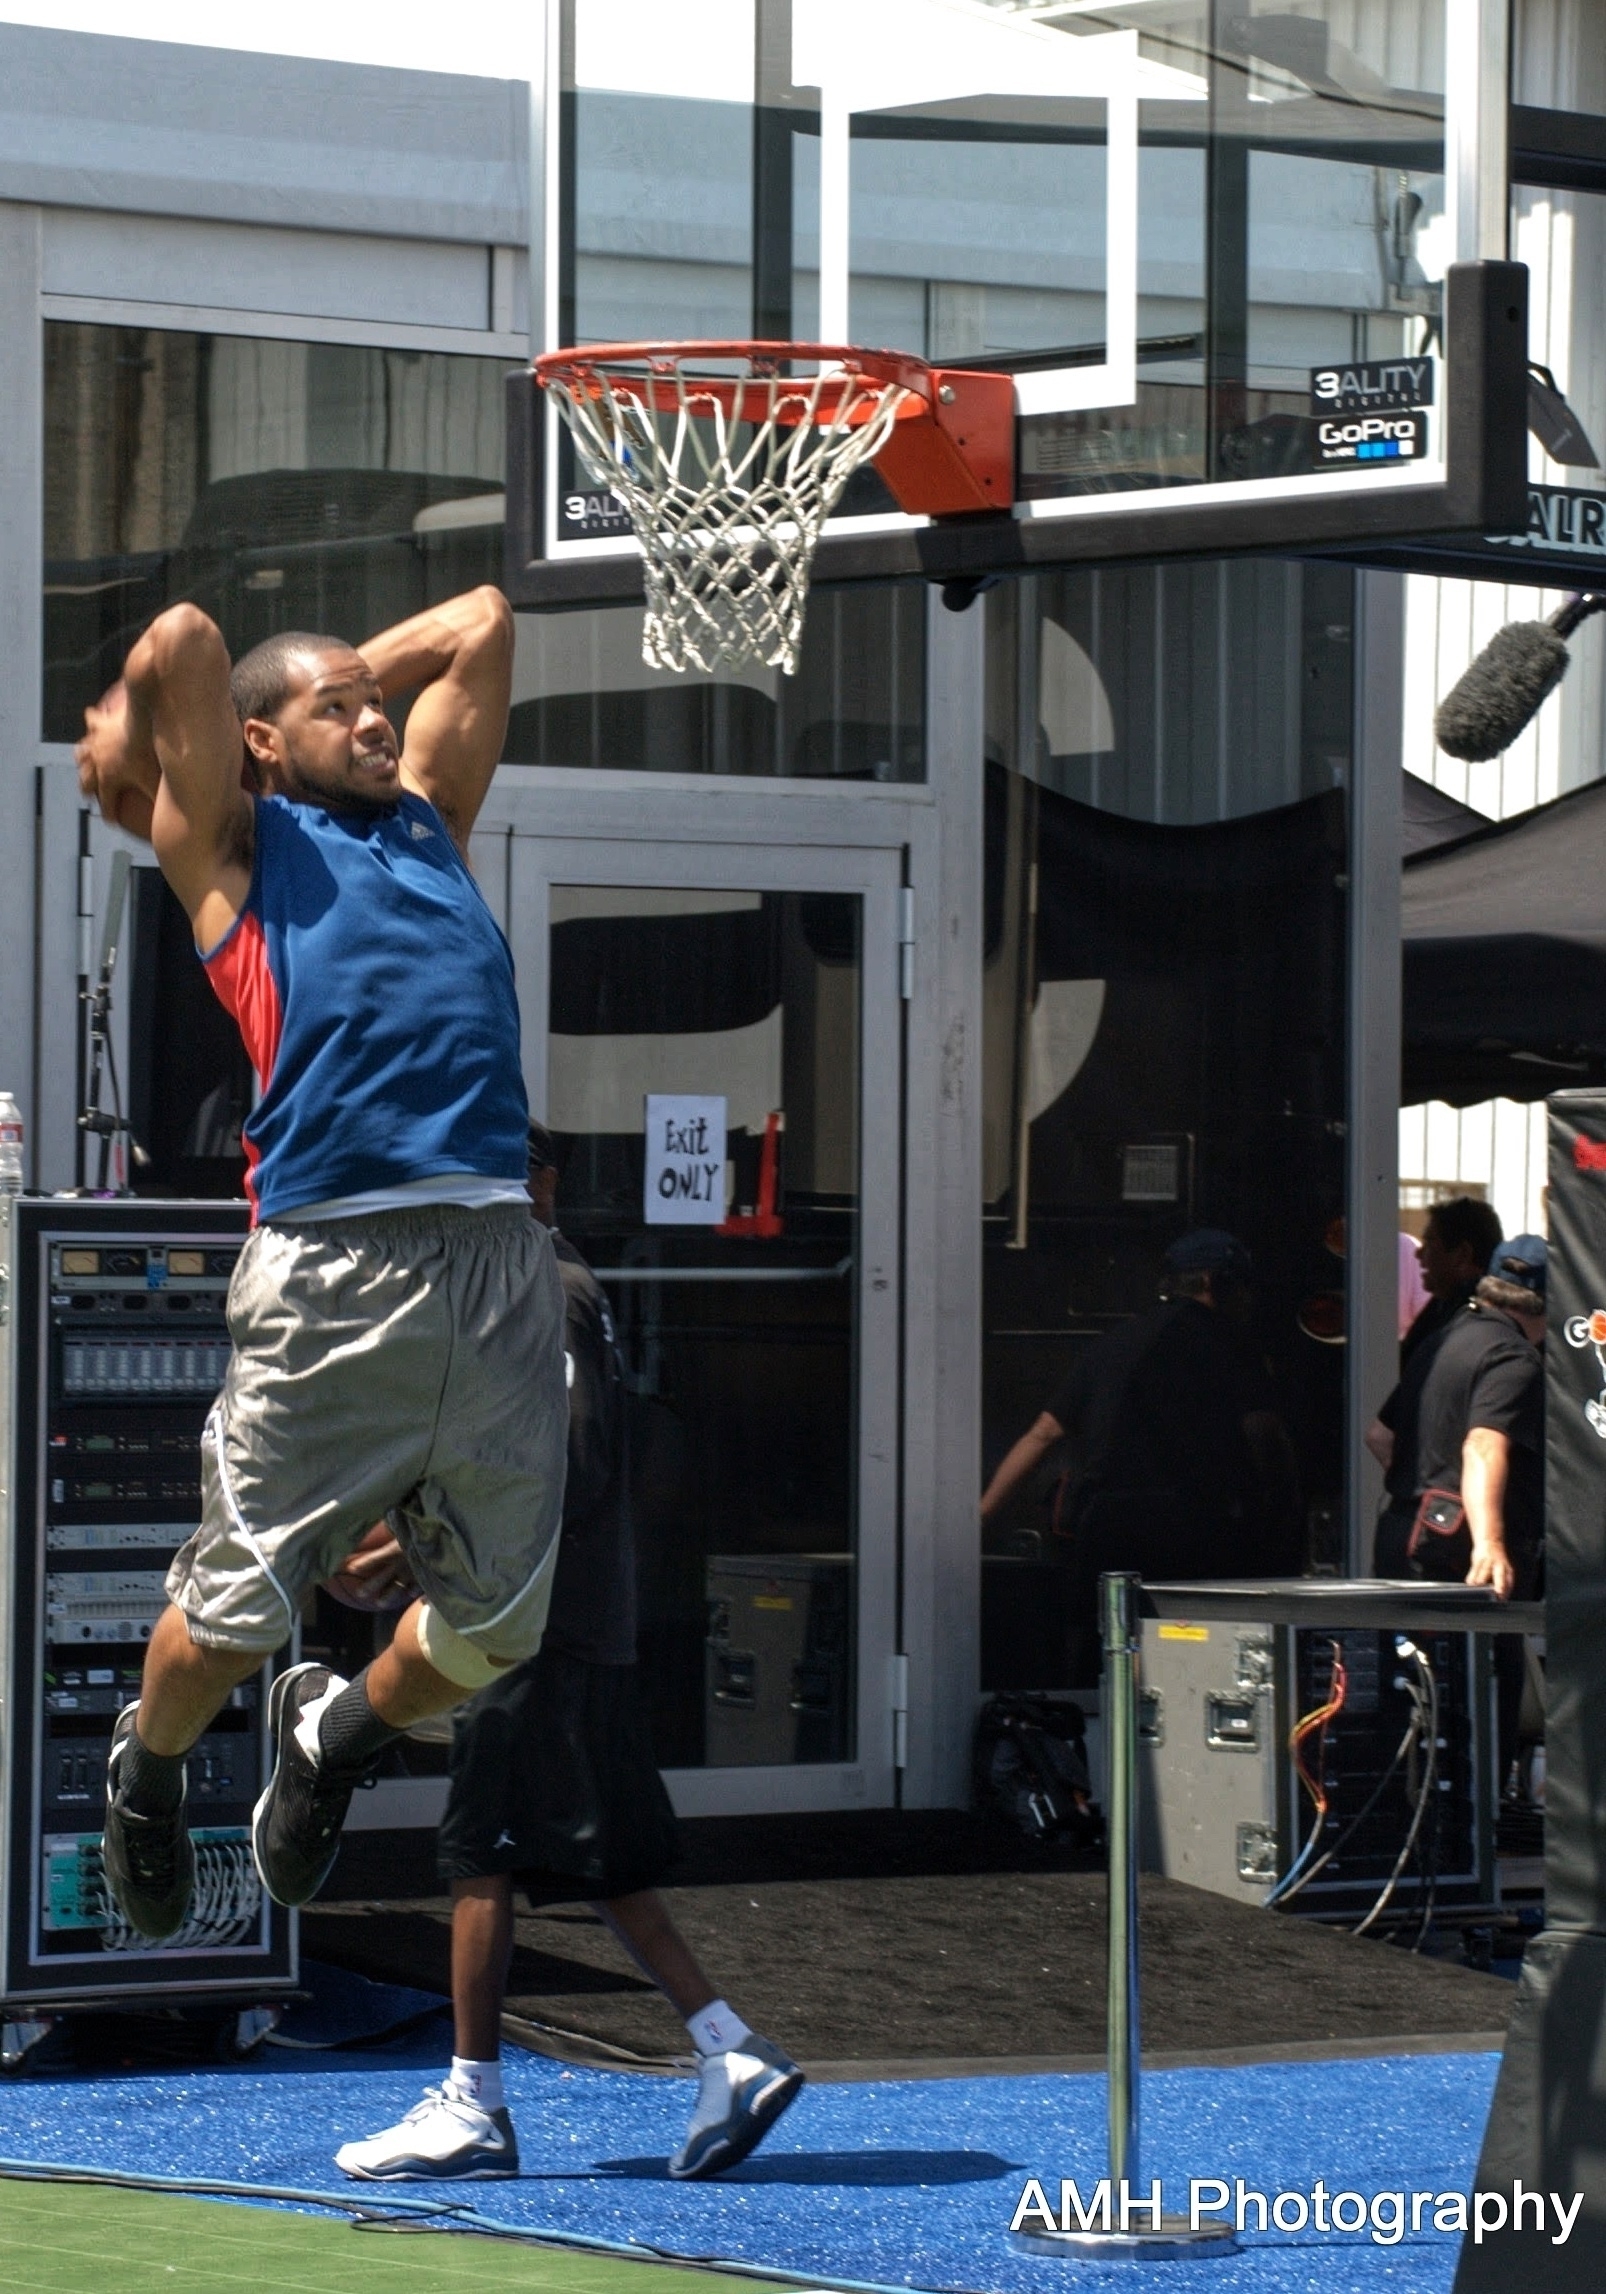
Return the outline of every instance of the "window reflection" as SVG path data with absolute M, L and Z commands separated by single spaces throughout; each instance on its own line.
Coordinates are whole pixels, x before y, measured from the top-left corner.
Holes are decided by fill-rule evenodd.
M 279 629 L 308 628 L 360 638 L 501 572 L 505 362 L 437 353 L 50 322 L 45 326 L 45 738 L 71 741 L 82 729 L 82 709 L 117 677 L 132 639 L 167 604 L 191 598 L 214 616 L 236 655 Z
M 1117 1 L 1077 15 L 1078 34 L 1134 28 L 1150 74 L 1140 107 L 1139 381 L 1133 406 L 1030 417 L 1022 428 L 1022 493 L 1031 497 L 1300 474 L 1310 468 L 1310 368 L 1326 360 L 1376 360 L 1437 351 L 1446 261 L 1443 118 L 1445 10 L 1441 0 L 1411 0 L 1374 12 L 1331 0 L 1291 13 L 1276 0 L 1222 11 L 1202 4 L 1156 10 Z
M 797 672 L 790 677 L 757 663 L 713 676 L 652 670 L 641 658 L 642 609 L 638 606 L 519 617 L 511 718 L 505 754 L 513 761 L 572 767 L 830 779 L 898 783 L 924 779 L 925 585 L 907 581 L 833 590 L 817 584 L 810 597 Z
M 1328 1343 L 1343 1290 L 1345 946 L 1352 576 L 1340 569 L 1250 563 L 1074 572 L 1002 586 L 989 595 L 983 1048 L 984 1476 L 1063 1392 L 1109 1394 L 1110 1343 L 1156 1305 L 1166 1250 L 1192 1229 L 1226 1229 L 1252 1257 L 1251 1309 L 1233 1338 L 1268 1467 L 1258 1542 L 1240 1538 L 1236 1565 L 1218 1536 L 1189 1538 L 1153 1488 L 1158 1441 L 1125 1461 L 1145 1504 L 1078 1506 L 1087 1458 L 1058 1441 L 983 1530 L 983 1671 L 988 1688 L 1077 1686 L 1098 1677 L 1088 1556 L 1073 1527 L 1090 1518 L 1135 1521 L 1174 1575 L 1236 1574 L 1251 1551 L 1288 1568 L 1331 1557 L 1342 1510 L 1342 1346 Z
M 560 1153 L 559 1222 L 595 1268 L 611 1299 L 630 1393 L 631 1493 L 640 1575 L 642 1652 L 659 1760 L 671 1768 L 841 1761 L 853 1757 L 856 1624 L 861 925 L 857 895 L 553 886 L 547 1119 Z M 647 1216 L 644 1103 L 660 1094 L 713 1095 L 723 1109 L 727 1154 L 717 1224 L 666 1224 Z

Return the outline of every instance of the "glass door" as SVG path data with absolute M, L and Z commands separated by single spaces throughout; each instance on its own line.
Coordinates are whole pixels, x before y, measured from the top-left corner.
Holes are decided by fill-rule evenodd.
M 733 1812 L 892 1800 L 898 1304 L 896 1265 L 900 1058 L 896 855 L 514 838 L 512 895 L 532 1103 L 552 1130 L 560 1171 L 558 1225 L 598 1273 L 610 1300 L 626 1373 L 643 1670 L 658 1757 L 687 1812 Z

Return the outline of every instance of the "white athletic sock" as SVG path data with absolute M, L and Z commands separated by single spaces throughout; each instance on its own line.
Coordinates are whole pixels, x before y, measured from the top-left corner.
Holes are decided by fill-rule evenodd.
M 487 2112 L 505 2107 L 501 2061 L 479 2062 L 454 2056 L 448 2086 L 459 2098 L 474 2103 Z
M 687 2019 L 687 2027 L 700 2055 L 716 2055 L 736 2047 L 751 2036 L 751 2030 L 723 1999 L 719 1998 Z

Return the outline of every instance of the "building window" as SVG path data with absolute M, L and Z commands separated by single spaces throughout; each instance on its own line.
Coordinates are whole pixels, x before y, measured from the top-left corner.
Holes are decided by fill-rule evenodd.
M 641 659 L 643 609 L 634 606 L 520 616 L 507 754 L 510 761 L 559 766 L 900 783 L 924 779 L 925 585 L 917 581 L 814 590 L 809 602 L 798 669 L 792 677 L 757 663 L 716 676 L 655 670 Z
M 44 608 L 44 738 L 72 741 L 82 729 L 82 710 L 116 678 L 133 639 L 164 606 L 192 599 L 216 618 L 234 655 L 280 630 L 304 627 L 360 640 L 438 600 L 500 575 L 503 517 L 505 361 L 453 354 L 54 322 L 45 325 Z
M 455 593 L 502 576 L 505 362 L 462 355 L 50 322 L 46 335 L 44 738 L 71 742 L 82 730 L 84 708 L 114 681 L 135 638 L 166 605 L 192 599 L 215 617 L 234 656 L 279 630 L 303 628 L 361 639 Z M 813 596 L 796 676 L 756 667 L 717 678 L 656 672 L 642 664 L 640 607 L 521 617 L 506 759 L 555 766 L 902 782 L 924 778 L 925 587 L 916 581 Z

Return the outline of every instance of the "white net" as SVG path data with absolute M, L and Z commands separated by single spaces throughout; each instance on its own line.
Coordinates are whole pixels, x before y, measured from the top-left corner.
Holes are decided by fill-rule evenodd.
M 650 666 L 673 671 L 729 669 L 756 662 L 792 673 L 796 670 L 811 569 L 820 534 L 852 474 L 885 446 L 906 393 L 904 385 L 843 363 L 820 361 L 813 376 L 783 375 L 757 354 L 738 361 L 724 375 L 695 374 L 667 349 L 631 360 L 579 354 L 542 379 L 554 390 L 589 479 L 615 493 L 627 511 L 644 556 L 646 605 L 642 656 Z

